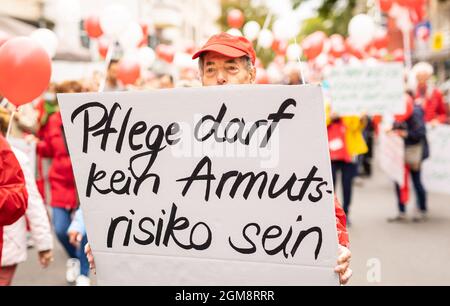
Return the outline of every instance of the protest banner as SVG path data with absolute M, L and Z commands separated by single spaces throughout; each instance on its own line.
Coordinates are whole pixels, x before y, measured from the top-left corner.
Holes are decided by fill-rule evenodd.
M 387 133 L 381 130 L 379 134 L 379 139 L 378 160 L 380 167 L 389 178 L 396 182 L 402 187 L 404 183 L 405 172 L 404 174 L 405 159 L 404 155 L 405 153 L 404 144 L 404 140 L 398 135 L 394 133 Z
M 337 259 L 337 236 L 330 165 L 323 104 L 320 88 L 316 86 L 232 85 L 200 88 L 184 88 L 138 92 L 59 94 L 58 98 L 89 240 L 95 257 L 98 283 L 108 285 L 274 285 L 339 284 L 338 277 L 334 270 Z
M 450 194 L 450 126 L 446 125 L 439 125 L 435 126 L 427 125 L 427 138 L 430 149 L 430 157 L 424 161 L 422 172 L 424 184 L 427 191 Z
M 405 110 L 405 106 L 403 97 L 404 91 L 404 82 L 403 67 L 401 63 L 379 63 L 371 65 L 364 64 L 340 66 L 332 68 L 327 79 L 329 82 L 332 111 L 340 115 L 358 115 L 365 113 L 370 115 L 391 113 L 389 114 L 402 114 Z

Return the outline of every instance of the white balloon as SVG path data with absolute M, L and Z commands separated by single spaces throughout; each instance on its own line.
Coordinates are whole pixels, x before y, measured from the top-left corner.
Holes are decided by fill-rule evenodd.
M 273 35 L 271 31 L 267 29 L 262 29 L 264 30 L 261 30 L 258 36 L 258 45 L 263 48 L 270 48 L 272 45 L 274 39 Z
M 117 4 L 112 4 L 105 9 L 100 15 L 100 24 L 102 29 L 105 34 L 113 37 L 118 38 L 122 32 L 126 30 L 128 26 L 131 21 L 131 16 L 128 10 L 125 6 Z
M 58 39 L 55 33 L 52 31 L 48 29 L 44 28 L 40 28 L 30 33 L 30 38 L 31 38 L 37 42 L 45 49 L 48 54 L 51 59 L 55 56 L 57 47 L 58 45 Z
M 375 33 L 376 27 L 374 22 L 372 18 L 365 14 L 358 14 L 351 19 L 349 23 L 348 28 L 349 35 L 358 48 L 363 48 L 369 44 L 373 39 Z
M 226 32 L 229 34 L 235 36 L 243 36 L 241 31 L 239 29 L 235 28 L 231 28 Z
M 297 20 L 292 16 L 287 16 L 282 18 L 275 21 L 273 25 L 273 33 L 276 39 L 283 40 L 288 40 L 298 35 L 298 34 L 300 30 L 300 26 Z
M 143 32 L 141 26 L 136 22 L 130 22 L 125 30 L 120 34 L 119 41 L 123 49 L 137 48 L 139 43 L 142 41 L 143 37 Z
M 179 68 L 196 68 L 197 63 L 196 65 L 195 61 L 193 61 L 191 56 L 189 54 L 181 52 L 177 52 L 174 57 L 174 64 Z
M 291 44 L 287 47 L 286 54 L 286 55 L 289 61 L 296 61 L 300 58 L 302 54 L 302 50 L 300 46 L 297 44 Z
M 251 41 L 255 40 L 257 38 L 261 28 L 259 24 L 255 21 L 250 21 L 246 23 L 243 28 L 243 32 L 246 38 Z
M 269 82 L 272 84 L 278 84 L 282 82 L 283 80 L 284 75 L 283 74 L 279 67 L 274 63 L 270 63 L 266 71 L 269 79 Z
M 138 60 L 140 64 L 140 66 L 144 69 L 146 69 L 152 66 L 156 58 L 156 56 L 154 50 L 149 47 L 143 47 L 138 49 Z
M 328 56 L 326 54 L 322 53 L 315 59 L 315 61 L 317 66 L 321 69 L 325 67 L 328 63 Z

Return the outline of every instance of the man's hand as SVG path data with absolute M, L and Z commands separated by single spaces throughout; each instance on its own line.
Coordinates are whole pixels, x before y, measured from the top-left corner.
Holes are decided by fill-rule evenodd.
M 432 128 L 434 128 L 440 124 L 440 121 L 437 119 L 432 119 L 430 123 Z
M 330 120 L 332 121 L 340 119 L 340 118 L 339 114 L 335 113 L 336 112 L 331 112 L 330 116 Z
M 335 270 L 339 275 L 339 280 L 342 285 L 346 284 L 351 277 L 352 275 L 352 271 L 349 267 L 351 257 L 351 253 L 349 249 L 345 246 L 339 245 L 338 252 L 339 255 L 337 263 L 338 264 L 335 269 Z
M 47 250 L 43 251 L 38 252 L 39 262 L 41 264 L 42 268 L 47 268 L 50 263 L 53 262 L 53 254 L 52 250 Z
M 76 231 L 71 231 L 69 232 L 68 233 L 69 241 L 74 247 L 79 248 L 81 244 L 82 238 L 82 234 Z
M 40 140 L 36 136 L 32 134 L 29 134 L 25 136 L 24 139 L 28 145 L 29 144 L 34 143 L 38 143 Z
M 92 270 L 95 275 L 96 273 L 95 268 L 95 264 L 94 259 L 91 248 L 90 247 L 89 243 L 86 243 L 85 248 L 85 253 L 88 260 L 90 269 Z
M 396 130 L 396 134 L 403 138 L 407 138 L 408 134 L 407 131 L 403 130 Z

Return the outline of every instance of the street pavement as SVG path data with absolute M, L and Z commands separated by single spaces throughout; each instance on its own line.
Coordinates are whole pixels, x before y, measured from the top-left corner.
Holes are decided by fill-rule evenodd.
M 351 225 L 349 229 L 352 255 L 351 266 L 354 275 L 348 285 L 450 285 L 450 195 L 433 193 L 428 195 L 429 211 L 429 218 L 426 222 L 420 223 L 409 222 L 398 224 L 387 223 L 387 218 L 396 215 L 396 199 L 392 182 L 375 167 L 375 173 L 371 178 L 362 180 L 362 185 L 356 185 L 350 213 Z M 65 278 L 65 269 L 66 257 L 61 247 L 55 240 L 55 260 L 51 266 L 45 270 L 40 268 L 37 261 L 37 255 L 35 249 L 30 249 L 28 261 L 19 265 L 13 285 L 67 285 Z M 413 195 L 407 209 L 411 218 L 415 208 Z M 339 195 L 342 185 L 337 184 Z M 91 283 L 96 284 L 95 275 Z

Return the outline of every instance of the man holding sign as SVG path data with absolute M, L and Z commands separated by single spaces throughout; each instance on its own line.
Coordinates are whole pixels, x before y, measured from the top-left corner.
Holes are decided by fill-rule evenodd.
M 203 48 L 196 53 L 193 58 L 199 57 L 199 65 L 203 86 L 220 85 L 247 84 L 254 84 L 256 72 L 254 65 L 255 59 L 255 52 L 250 42 L 244 38 L 221 33 L 210 38 Z M 335 210 L 337 230 L 339 242 L 339 251 L 338 266 L 334 269 L 339 275 L 340 284 L 345 284 L 351 276 L 352 272 L 349 267 L 350 255 L 348 248 L 348 236 L 345 226 L 345 215 L 335 200 Z M 290 119 L 295 115 L 290 112 L 297 102 L 293 99 L 286 99 L 277 112 L 269 114 L 268 119 L 258 121 L 269 125 L 268 130 L 272 131 L 284 119 Z M 213 175 L 198 175 L 204 166 L 210 170 L 212 161 L 205 157 L 203 165 L 200 162 L 190 177 L 176 180 L 179 182 L 187 182 L 183 191 L 183 198 L 195 180 L 216 179 Z M 254 248 L 245 248 L 229 238 L 230 247 L 242 254 L 247 254 L 255 252 L 256 247 L 246 234 L 246 229 L 255 228 L 258 236 L 261 228 L 257 223 L 249 223 L 243 230 L 244 237 Z M 289 255 L 286 251 L 286 243 L 292 235 L 292 226 L 283 245 L 273 250 L 265 250 L 268 255 L 274 255 L 283 251 L 287 259 L 290 254 L 292 258 L 307 232 L 302 230 Z M 299 202 L 312 182 L 321 182 L 316 188 L 320 192 L 320 185 L 326 184 L 323 178 L 316 177 L 317 167 L 314 166 L 307 177 L 297 180 L 305 182 L 298 197 Z M 281 237 L 281 228 L 273 225 L 266 230 L 262 244 L 266 244 L 266 238 Z M 215 193 L 219 198 L 225 185 L 221 183 L 234 175 L 237 175 L 232 170 L 223 175 L 220 183 Z M 225 116 L 227 109 L 224 103 L 217 117 L 204 116 L 200 123 L 213 119 L 217 122 Z M 294 180 L 289 180 L 292 184 L 289 189 L 289 198 L 296 198 L 291 193 L 296 178 L 293 174 Z M 87 253 L 89 261 L 94 264 L 92 253 L 88 246 Z M 269 189 L 269 197 L 275 198 L 279 195 L 270 194 L 275 181 Z M 262 98 L 253 89 L 255 101 Z M 265 182 L 260 189 L 259 196 L 260 200 L 264 190 Z M 244 196 L 245 200 L 248 195 L 247 191 L 252 189 L 253 185 L 249 185 Z M 315 196 L 310 192 L 309 197 L 310 201 L 315 202 Z M 319 246 L 316 250 L 316 260 L 322 238 L 319 234 Z M 208 184 L 205 200 L 207 201 L 210 193 Z M 214 136 L 218 142 L 223 141 L 215 132 Z M 191 240 L 191 248 L 202 247 L 197 245 Z M 247 145 L 251 140 L 251 135 L 243 142 Z M 267 132 L 265 145 L 269 140 L 271 134 Z M 202 138 L 202 141 L 212 135 L 213 131 Z M 231 190 L 230 195 L 233 199 L 236 191 Z M 302 222 L 302 215 L 297 217 L 297 222 Z M 274 229 L 278 229 L 278 234 L 270 234 Z M 260 172 L 256 179 L 263 174 L 267 176 L 267 172 Z M 166 131 L 166 140 L 172 138 Z M 207 225 L 201 222 L 196 224 L 192 230 L 198 225 Z M 326 149 L 326 138 L 322 144 Z M 287 190 L 288 182 L 283 190 Z M 193 95 L 191 100 L 196 101 Z M 326 193 L 332 193 L 328 189 Z M 318 228 L 310 228 L 311 231 Z M 72 122 L 74 117 L 72 112 Z M 280 177 L 277 173 L 275 177 Z M 214 196 L 213 191 L 210 196 Z

